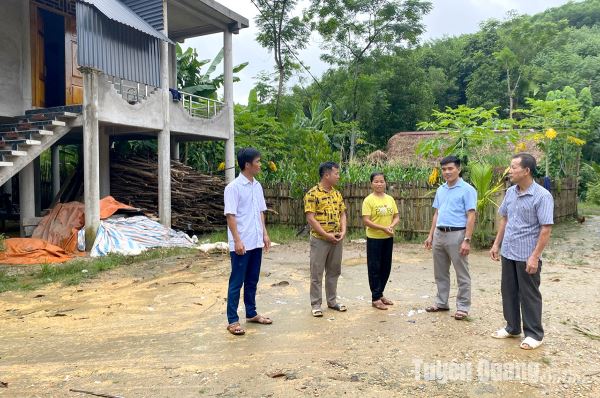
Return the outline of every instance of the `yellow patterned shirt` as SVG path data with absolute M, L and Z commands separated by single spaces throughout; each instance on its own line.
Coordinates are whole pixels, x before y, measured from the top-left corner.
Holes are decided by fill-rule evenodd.
M 304 197 L 304 209 L 305 213 L 311 212 L 315 214 L 315 219 L 321 225 L 325 232 L 340 232 L 341 227 L 340 223 L 341 215 L 346 211 L 346 207 L 344 203 L 343 198 L 340 192 L 334 188 L 327 192 L 320 183 L 309 190 Z M 310 234 L 317 238 L 323 239 L 323 237 L 313 230 Z

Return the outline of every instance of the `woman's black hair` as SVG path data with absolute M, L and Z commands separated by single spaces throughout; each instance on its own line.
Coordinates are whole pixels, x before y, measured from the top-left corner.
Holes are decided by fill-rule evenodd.
M 385 174 L 382 172 L 381 172 L 375 171 L 377 172 L 373 172 L 370 176 L 370 182 L 374 182 L 373 181 L 376 176 L 381 176 L 385 179 L 383 180 L 386 181 Z

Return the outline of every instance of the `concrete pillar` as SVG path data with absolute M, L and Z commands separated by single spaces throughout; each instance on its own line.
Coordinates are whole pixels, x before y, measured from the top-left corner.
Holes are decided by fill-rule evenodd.
M 171 159 L 179 161 L 180 160 L 179 149 L 179 142 L 177 141 L 173 138 L 171 138 L 171 144 L 170 142 L 171 148 Z
M 55 144 L 51 148 L 51 157 L 52 179 L 52 193 L 54 199 L 59 193 L 61 187 L 60 180 L 60 150 L 59 146 Z
M 100 194 L 100 198 L 110 195 L 110 138 L 107 127 L 101 127 L 99 130 L 99 154 Z
M 172 88 L 178 88 L 177 85 L 177 58 L 175 46 L 171 46 L 169 49 L 170 72 L 169 75 L 169 87 Z
M 158 134 L 158 206 L 160 222 L 167 227 L 171 227 L 171 187 L 170 150 L 170 116 L 169 112 L 170 100 L 170 94 L 168 90 L 169 82 L 169 44 L 161 40 L 161 87 L 163 110 L 163 125 L 162 129 Z M 167 1 L 163 0 L 163 7 L 164 23 L 163 34 L 168 35 L 167 16 Z
M 35 206 L 35 216 L 38 217 L 41 215 L 41 199 L 42 194 L 41 189 L 41 161 L 39 156 L 33 160 L 34 172 L 34 184 Z
M 25 237 L 25 231 L 23 227 L 23 221 L 35 217 L 35 189 L 34 166 L 33 162 L 31 162 L 19 172 L 19 203 L 21 227 L 21 237 Z
M 234 135 L 233 78 L 232 42 L 232 33 L 228 30 L 224 32 L 224 95 L 226 118 L 226 124 L 229 137 L 226 141 L 225 146 L 225 174 L 226 182 L 232 181 L 235 177 L 235 156 Z
M 99 170 L 99 133 L 98 110 L 98 80 L 100 75 L 99 71 L 87 68 L 82 68 L 84 92 L 83 103 L 83 154 L 84 176 L 85 233 L 86 250 L 90 250 L 95 239 L 100 220 L 100 212 L 99 201 L 100 197 Z

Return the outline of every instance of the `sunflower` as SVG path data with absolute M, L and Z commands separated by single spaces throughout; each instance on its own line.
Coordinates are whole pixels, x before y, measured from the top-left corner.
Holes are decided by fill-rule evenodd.
M 221 162 L 218 166 L 218 169 L 216 170 L 220 171 L 224 171 L 225 169 L 225 162 Z
M 275 163 L 273 161 L 269 161 L 268 163 L 268 167 L 272 172 L 276 172 L 277 171 L 277 167 Z
M 557 137 L 557 133 L 553 128 L 549 128 L 545 133 L 545 137 L 551 140 L 552 140 Z
M 586 142 L 586 141 L 576 137 L 571 136 L 567 136 L 567 141 L 568 141 L 573 144 L 579 146 L 583 146 Z
M 515 147 L 515 153 L 523 152 L 526 151 L 527 147 L 525 143 L 523 142 L 519 142 Z
M 437 166 L 435 169 L 434 167 L 428 179 L 428 183 L 433 186 L 436 182 L 439 176 L 439 172 Z

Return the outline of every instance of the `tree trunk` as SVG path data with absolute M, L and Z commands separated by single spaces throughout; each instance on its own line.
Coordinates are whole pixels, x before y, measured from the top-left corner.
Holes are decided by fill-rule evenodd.
M 283 90 L 284 78 L 284 71 L 285 73 L 283 66 L 279 66 L 278 69 L 279 73 L 278 80 L 278 89 L 275 108 L 275 115 L 278 119 L 279 116 L 280 100 Z

